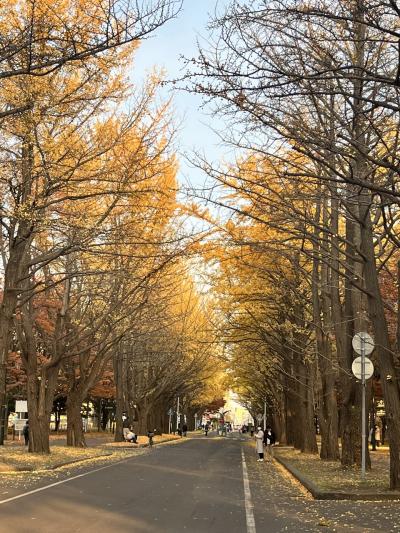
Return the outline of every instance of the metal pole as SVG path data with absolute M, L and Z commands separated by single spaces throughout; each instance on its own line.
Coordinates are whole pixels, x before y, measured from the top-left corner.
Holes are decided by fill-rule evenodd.
M 7 431 L 6 423 L 7 417 L 7 366 L 6 362 L 3 366 L 4 372 L 3 370 L 4 381 L 0 395 L 0 445 L 4 445 L 4 441 L 6 437 Z
M 361 473 L 361 477 L 364 481 L 366 470 L 366 390 L 365 367 L 365 340 L 364 335 L 365 334 L 361 333 L 361 361 L 362 393 L 362 420 L 361 422 L 362 426 L 361 430 L 362 438 L 362 450 Z
M 170 410 L 169 413 L 169 435 L 171 432 L 171 428 L 172 430 L 171 423 L 171 418 L 172 414 Z
M 177 415 L 176 426 L 176 430 L 178 430 L 178 428 L 180 420 L 180 415 L 179 411 L 180 405 L 180 399 L 178 395 L 177 400 Z
M 266 398 L 264 398 L 264 408 L 263 421 L 263 425 L 264 433 L 266 430 L 266 413 L 267 405 Z

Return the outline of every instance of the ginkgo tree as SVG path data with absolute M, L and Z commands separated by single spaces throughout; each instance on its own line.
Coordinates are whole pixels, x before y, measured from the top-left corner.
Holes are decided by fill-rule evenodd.
M 340 434 L 342 441 L 341 463 L 349 465 L 359 462 L 361 445 L 359 390 L 350 371 L 353 354 L 351 340 L 355 332 L 369 330 L 374 334 L 377 348 L 373 355 L 384 399 L 390 438 L 390 487 L 394 489 L 400 487 L 400 393 L 398 385 L 398 348 L 391 338 L 380 280 L 386 262 L 400 244 L 394 229 L 398 227 L 398 136 L 399 67 L 397 51 L 392 44 L 398 35 L 398 9 L 395 3 L 387 5 L 367 1 L 319 3 L 285 0 L 276 4 L 261 1 L 255 6 L 237 1 L 214 17 L 212 27 L 215 39 L 211 39 L 188 64 L 188 89 L 203 94 L 225 121 L 224 139 L 238 148 L 282 167 L 282 190 L 292 187 L 304 201 L 304 210 L 295 204 L 242 186 L 242 194 L 276 215 L 275 229 L 287 218 L 296 221 L 297 247 L 301 256 L 312 259 L 312 309 L 318 355 L 322 372 L 321 386 L 332 391 L 326 396 L 332 404 L 330 410 L 323 409 L 320 413 L 326 420 L 325 428 L 337 426 L 333 420 L 329 421 L 329 412 L 333 412 L 335 387 L 340 399 Z M 230 176 L 230 171 L 216 169 L 203 160 L 199 162 L 205 171 L 219 183 L 225 183 Z M 332 431 L 328 455 L 337 456 L 337 445 Z M 221 197 L 215 201 L 219 205 L 228 203 Z M 232 211 L 243 211 L 239 206 L 229 206 Z M 249 219 L 255 215 L 247 210 L 245 214 Z M 308 200 L 303 194 L 308 189 Z M 338 368 L 339 380 L 335 383 Z
M 139 3 L 133 0 L 39 0 L 10 0 L 0 5 L 0 30 L 2 44 L 0 54 L 0 83 L 8 79 L 18 77 L 44 77 L 73 63 L 83 65 L 87 61 L 127 44 L 139 42 L 178 13 L 181 5 L 181 1 L 171 0 L 149 0 Z M 35 104 L 34 98 L 12 101 L 2 98 L 0 102 L 0 118 L 25 112 L 33 108 Z
M 184 256 L 180 256 L 153 279 L 154 286 L 150 292 L 139 323 L 134 324 L 115 360 L 115 375 L 117 390 L 117 441 L 122 438 L 121 422 L 122 412 L 126 411 L 135 423 L 135 428 L 138 433 L 146 432 L 150 429 L 168 430 L 167 414 L 170 409 L 175 413 L 179 396 L 179 414 L 190 417 L 198 410 L 204 409 L 216 396 L 221 397 L 224 391 L 224 384 L 216 377 L 224 366 L 218 356 L 218 345 L 214 337 L 207 313 L 207 303 L 202 300 L 190 273 L 190 268 Z M 174 419 L 174 425 L 180 422 Z
M 29 0 L 15 0 L 0 5 L 0 24 L 2 39 L 0 58 L 0 99 L 2 176 L 1 181 L 2 209 L 2 259 L 4 274 L 0 320 L 0 390 L 2 410 L 4 403 L 5 379 L 4 369 L 12 337 L 13 321 L 18 297 L 23 289 L 19 281 L 26 278 L 26 268 L 33 270 L 76 247 L 77 243 L 66 243 L 59 235 L 53 242 L 53 249 L 43 254 L 30 252 L 33 239 L 50 221 L 53 226 L 60 217 L 55 207 L 71 193 L 70 200 L 76 199 L 70 185 L 90 179 L 99 183 L 99 174 L 118 139 L 139 120 L 150 94 L 138 96 L 130 117 L 116 123 L 105 107 L 121 99 L 127 87 L 122 72 L 138 42 L 176 14 L 180 3 L 173 0 L 144 1 L 140 6 L 135 2 L 116 0 L 111 1 L 95 0 L 53 2 Z M 103 189 L 95 194 L 110 194 L 103 179 Z M 78 179 L 78 167 L 83 170 Z
M 65 338 L 68 332 L 68 310 L 74 264 L 74 256 L 86 250 L 99 250 L 106 241 L 113 223 L 112 214 L 124 206 L 124 198 L 130 198 L 124 209 L 129 210 L 134 205 L 141 210 L 141 215 L 159 213 L 160 209 L 153 200 L 158 195 L 170 199 L 174 188 L 153 177 L 171 175 L 171 163 L 168 159 L 170 132 L 167 125 L 169 118 L 166 105 L 157 106 L 154 101 L 159 79 L 151 76 L 147 85 L 131 99 L 132 106 L 130 114 L 118 110 L 118 106 L 128 94 L 129 88 L 122 71 L 130 62 L 131 54 L 124 50 L 80 65 L 74 64 L 41 78 L 13 78 L 7 81 L 5 92 L 10 99 L 21 92 L 34 95 L 35 106 L 25 115 L 8 117 L 1 124 L 1 131 L 8 148 L 3 151 L 3 199 L 5 208 L 3 222 L 3 254 L 6 259 L 1 324 L 5 348 L 10 337 L 15 307 L 21 310 L 17 315 L 17 324 L 20 337 L 22 359 L 28 375 L 28 401 L 33 418 L 31 448 L 40 451 L 48 451 L 47 425 L 60 364 L 65 352 Z M 39 292 L 52 290 L 49 284 L 63 285 L 63 293 L 55 322 L 54 344 L 51 350 L 47 350 L 47 359 L 38 370 L 31 299 Z M 41 373 L 41 381 L 37 380 L 37 372 Z

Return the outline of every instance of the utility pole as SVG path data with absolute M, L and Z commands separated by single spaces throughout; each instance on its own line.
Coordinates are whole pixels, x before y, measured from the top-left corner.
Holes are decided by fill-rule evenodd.
M 4 378 L 4 383 L 2 387 L 0 387 L 4 390 L 0 391 L 4 394 L 0 394 L 0 404 L 1 402 L 0 409 L 0 445 L 4 445 L 4 441 L 6 436 L 7 429 L 7 423 L 6 425 L 7 417 L 7 391 L 6 387 L 7 381 L 7 364 L 3 364 L 3 372 L 2 374 Z
M 168 425 L 168 433 L 171 434 L 172 430 L 172 420 L 173 410 L 171 407 L 168 411 L 169 420 Z
M 180 411 L 179 413 L 180 405 L 180 398 L 178 395 L 177 400 L 177 414 L 176 425 L 176 429 L 177 431 L 179 426 L 180 420 Z
M 267 401 L 265 396 L 264 401 L 264 405 L 263 422 L 263 427 L 264 433 L 266 430 L 266 419 L 267 405 Z

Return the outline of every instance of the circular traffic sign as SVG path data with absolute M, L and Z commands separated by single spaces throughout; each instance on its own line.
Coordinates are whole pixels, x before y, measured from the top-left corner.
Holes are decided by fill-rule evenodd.
M 362 345 L 364 342 L 364 355 L 370 355 L 374 349 L 375 346 L 373 338 L 369 334 L 365 332 L 360 332 L 355 334 L 352 340 L 352 345 L 354 350 L 358 355 L 362 355 Z
M 354 375 L 357 379 L 362 379 L 362 357 L 357 357 L 357 358 L 353 360 L 352 367 L 352 371 Z M 374 370 L 374 367 L 372 361 L 367 357 L 365 357 L 365 378 L 366 380 L 371 378 L 373 374 Z

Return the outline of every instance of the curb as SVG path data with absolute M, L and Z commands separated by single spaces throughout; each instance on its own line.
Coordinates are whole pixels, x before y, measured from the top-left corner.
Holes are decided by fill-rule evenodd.
M 301 472 L 287 461 L 276 454 L 273 458 L 281 465 L 292 475 L 310 492 L 314 499 L 319 500 L 336 500 L 381 501 L 400 500 L 400 492 L 386 493 L 371 492 L 355 493 L 340 491 L 328 491 L 322 490 Z
M 149 447 L 149 443 L 135 444 L 126 444 L 126 446 L 115 446 L 111 445 L 114 443 L 108 443 L 103 445 L 105 448 L 113 450 L 132 450 L 140 448 L 144 448 Z M 155 442 L 153 443 L 153 447 L 172 442 L 181 442 L 185 440 L 183 437 L 183 439 L 179 438 L 170 438 L 164 440 L 160 442 Z

